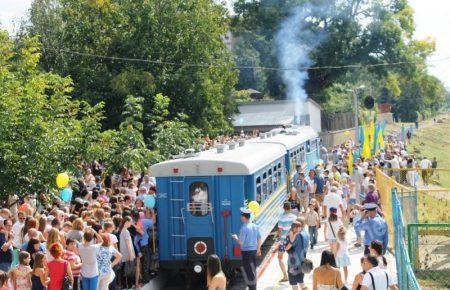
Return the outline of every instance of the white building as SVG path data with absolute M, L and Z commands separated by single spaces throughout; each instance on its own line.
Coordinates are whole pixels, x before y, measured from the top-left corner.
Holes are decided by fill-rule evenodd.
M 307 99 L 300 110 L 297 110 L 303 113 L 300 118 L 300 122 L 296 122 L 295 117 L 295 101 L 291 100 L 262 101 L 243 103 L 238 104 L 239 113 L 234 116 L 233 121 L 233 125 L 236 131 L 241 131 L 250 132 L 257 130 L 264 132 L 285 125 L 297 124 L 302 125 L 311 125 L 316 132 L 321 132 L 321 106 L 311 99 Z

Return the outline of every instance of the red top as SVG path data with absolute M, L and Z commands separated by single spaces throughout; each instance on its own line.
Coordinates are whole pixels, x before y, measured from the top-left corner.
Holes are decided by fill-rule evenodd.
M 50 281 L 47 290 L 60 290 L 62 289 L 64 277 L 66 273 L 66 269 L 68 262 L 63 260 L 64 261 L 58 261 L 54 260 L 50 262 L 48 262 L 48 265 Z

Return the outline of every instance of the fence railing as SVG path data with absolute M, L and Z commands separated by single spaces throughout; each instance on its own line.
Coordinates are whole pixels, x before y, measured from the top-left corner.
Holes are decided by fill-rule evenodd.
M 417 290 L 421 289 L 415 275 L 407 249 L 405 235 L 405 226 L 403 217 L 401 204 L 397 192 L 397 188 L 392 188 L 392 212 L 394 243 L 394 250 L 396 262 L 397 270 L 398 283 L 399 289 L 410 290 Z

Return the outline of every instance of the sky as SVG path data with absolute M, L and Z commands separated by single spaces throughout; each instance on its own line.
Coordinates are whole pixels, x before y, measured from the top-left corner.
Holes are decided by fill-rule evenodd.
M 416 30 L 415 37 L 419 39 L 423 39 L 427 37 L 431 37 L 435 39 L 436 43 L 436 52 L 429 59 L 429 71 L 443 81 L 447 87 L 450 87 L 450 58 L 443 61 L 431 61 L 434 60 L 450 57 L 450 18 L 448 14 L 450 10 L 450 0 L 408 0 L 415 11 L 415 16 Z M 19 21 L 26 16 L 27 12 L 31 4 L 32 0 L 0 0 L 0 27 L 5 28 L 11 32 L 17 29 Z M 216 0 L 226 2 L 229 7 L 231 7 L 233 0 Z

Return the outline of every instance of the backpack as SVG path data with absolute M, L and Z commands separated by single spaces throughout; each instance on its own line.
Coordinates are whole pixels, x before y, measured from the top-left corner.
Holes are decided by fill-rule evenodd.
M 322 177 L 318 176 L 316 176 L 315 179 L 315 181 L 317 185 L 316 194 L 323 194 L 324 186 L 324 179 Z

